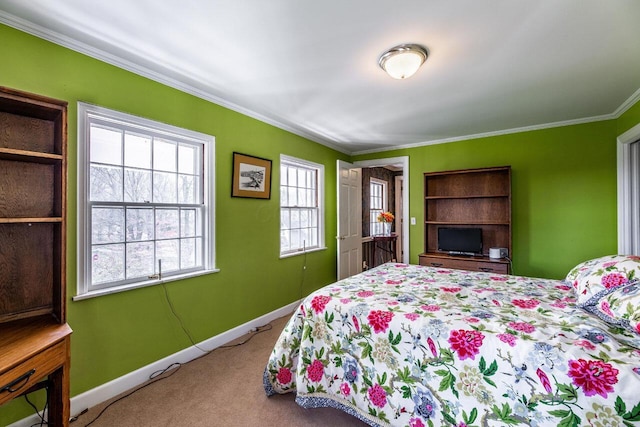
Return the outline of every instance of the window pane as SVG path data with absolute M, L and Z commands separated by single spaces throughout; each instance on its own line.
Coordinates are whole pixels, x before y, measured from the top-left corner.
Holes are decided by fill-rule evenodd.
M 287 188 L 283 186 L 281 186 L 280 189 L 280 200 L 281 206 L 289 206 L 288 193 Z
M 166 239 L 179 237 L 179 221 L 178 216 L 180 212 L 176 209 L 156 209 L 156 239 Z
M 193 238 L 183 239 L 180 242 L 181 247 L 180 250 L 180 267 L 183 269 L 192 268 L 196 266 L 196 257 L 197 251 L 196 249 L 197 239 Z
M 318 238 L 319 233 L 317 227 L 314 227 L 310 229 L 310 232 L 311 246 L 315 246 L 314 247 L 319 245 Z
M 286 252 L 284 251 L 288 251 L 291 249 L 290 242 L 290 231 L 286 230 L 281 230 L 280 235 L 280 239 L 281 251 Z
M 309 221 L 310 220 L 309 215 L 309 211 L 307 210 L 301 210 L 299 219 L 301 228 L 302 227 L 308 227 L 311 225 Z
M 181 144 L 178 148 L 178 171 L 179 173 L 195 175 L 195 174 L 199 174 L 199 167 L 195 166 L 199 164 L 198 147 L 190 145 Z
M 308 176 L 307 181 L 309 185 L 307 186 L 310 188 L 314 190 L 316 189 L 316 183 L 317 179 L 316 177 L 317 175 L 315 171 L 309 171 L 307 172 Z
M 289 167 L 288 170 L 288 185 L 291 186 L 297 186 L 297 171 L 295 168 L 291 167 Z
M 156 242 L 156 256 L 158 260 L 161 260 L 162 272 L 174 271 L 179 269 L 179 240 L 176 239 L 172 240 L 165 240 Z
M 125 256 L 124 257 L 125 244 L 114 244 L 110 245 L 93 246 L 92 251 L 92 284 L 98 284 L 110 282 L 121 281 L 125 278 L 124 262 Z
M 281 229 L 287 229 L 287 230 L 291 228 L 290 219 L 290 210 L 288 209 L 282 209 L 281 212 Z
M 95 125 L 91 125 L 90 132 L 91 145 L 90 148 L 90 158 L 91 162 L 103 163 L 115 165 L 122 165 L 122 131 L 115 129 L 110 129 Z
M 298 206 L 302 207 L 309 206 L 307 205 L 306 196 L 306 190 L 299 188 L 297 191 L 297 202 Z
M 302 248 L 302 243 L 300 237 L 300 230 L 298 229 L 292 229 L 290 232 L 290 245 L 291 249 L 295 249 Z
M 125 133 L 124 152 L 124 166 L 147 169 L 151 169 L 151 138 L 147 136 L 142 136 L 129 133 Z
M 128 208 L 126 212 L 126 241 L 154 240 L 153 213 L 153 209 L 149 208 Z
M 184 209 L 180 211 L 180 237 L 192 237 L 196 236 L 196 209 Z
M 302 169 L 298 169 L 298 181 L 297 183 L 298 187 L 305 187 L 307 186 L 307 182 L 306 178 L 307 178 L 306 170 Z
M 91 165 L 90 170 L 90 200 L 95 201 L 108 201 L 121 202 L 123 197 L 122 168 L 118 167 Z
M 294 209 L 295 210 L 291 210 L 291 229 L 295 229 L 300 227 L 300 214 L 298 210 Z
M 178 203 L 193 204 L 197 203 L 196 198 L 196 181 L 194 176 L 188 175 L 179 175 L 178 178 L 179 191 L 178 192 Z
M 130 243 L 126 245 L 126 253 L 127 257 L 126 262 L 127 279 L 147 277 L 154 274 L 154 261 L 153 242 L 139 242 L 137 243 Z
M 298 204 L 297 196 L 297 192 L 296 188 L 290 187 L 288 189 L 288 199 L 289 203 L 288 206 L 297 206 Z
M 125 174 L 124 197 L 124 202 L 133 202 L 140 203 L 151 202 L 152 196 L 151 171 L 145 170 L 126 168 L 124 172 Z
M 280 173 L 281 179 L 281 186 L 285 186 L 288 185 L 288 166 L 284 164 L 281 164 L 281 169 Z
M 177 175 L 171 173 L 155 172 L 153 174 L 153 201 L 156 203 L 176 203 L 177 199 Z
M 119 243 L 124 241 L 124 209 L 120 208 L 114 208 L 94 207 L 92 210 L 92 244 L 113 243 Z
M 154 170 L 161 170 L 171 172 L 176 172 L 177 158 L 177 143 L 159 139 L 155 139 L 153 146 L 153 166 Z

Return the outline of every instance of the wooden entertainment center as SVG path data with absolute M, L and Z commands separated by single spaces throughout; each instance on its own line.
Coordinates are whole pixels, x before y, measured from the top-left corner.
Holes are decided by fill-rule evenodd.
M 37 389 L 46 389 L 48 404 L 48 426 L 67 426 L 69 421 L 70 328 L 66 322 L 66 168 L 67 102 L 0 87 L 0 405 Z
M 419 265 L 509 274 L 510 261 L 505 258 L 495 259 L 489 257 L 489 248 L 507 248 L 509 257 L 512 257 L 511 238 L 511 167 L 506 166 L 487 168 L 458 170 L 424 173 L 424 232 L 425 252 L 419 255 Z M 471 256 L 450 255 L 438 250 L 438 227 L 480 228 L 482 231 L 483 255 Z

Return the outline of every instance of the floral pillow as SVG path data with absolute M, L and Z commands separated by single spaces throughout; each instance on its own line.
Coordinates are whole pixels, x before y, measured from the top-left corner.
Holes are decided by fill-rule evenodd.
M 565 282 L 569 285 L 573 287 L 577 295 L 577 304 L 594 304 L 593 298 L 597 295 L 601 295 L 602 291 L 619 287 L 634 281 L 636 279 L 640 278 L 640 256 L 628 255 L 611 255 L 591 260 L 579 264 L 571 270 L 565 278 Z
M 625 328 L 634 332 L 640 335 L 640 278 L 624 285 L 602 291 L 595 297 L 591 299 L 589 303 L 581 305 L 583 309 L 597 316 L 608 323 Z

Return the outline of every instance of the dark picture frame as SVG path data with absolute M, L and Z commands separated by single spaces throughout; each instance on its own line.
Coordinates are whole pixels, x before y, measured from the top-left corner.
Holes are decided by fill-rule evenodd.
M 270 199 L 271 191 L 272 160 L 253 156 L 236 152 L 233 152 L 232 197 L 236 197 L 266 199 Z

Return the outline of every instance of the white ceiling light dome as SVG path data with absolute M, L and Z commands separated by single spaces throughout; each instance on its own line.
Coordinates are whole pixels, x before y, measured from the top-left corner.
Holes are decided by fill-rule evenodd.
M 378 62 L 381 68 L 387 72 L 393 79 L 406 79 L 416 73 L 420 67 L 426 60 L 428 56 L 427 50 L 423 46 L 416 44 L 401 44 L 390 49 L 381 55 Z

